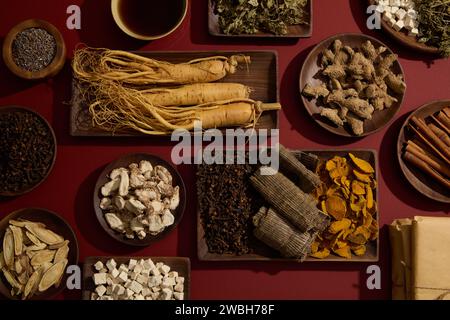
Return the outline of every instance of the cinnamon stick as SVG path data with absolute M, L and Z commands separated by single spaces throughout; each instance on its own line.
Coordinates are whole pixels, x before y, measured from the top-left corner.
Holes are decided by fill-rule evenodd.
M 447 147 L 450 147 L 450 138 L 445 132 L 435 125 L 433 124 L 429 124 L 428 126 L 438 138 L 444 142 Z
M 419 139 L 423 142 L 430 148 L 441 158 L 446 162 L 449 164 L 450 164 L 450 160 L 442 153 L 441 153 L 439 149 L 438 149 L 423 135 L 413 126 L 410 124 L 409 126 L 416 134 Z
M 437 115 L 437 117 L 449 130 L 450 128 L 450 117 L 446 115 L 447 114 L 442 111 Z
M 442 141 L 430 130 L 422 119 L 418 119 L 417 117 L 412 117 L 412 122 L 416 125 L 417 125 L 420 130 L 430 141 L 433 145 L 443 153 L 447 159 L 447 161 L 450 157 L 450 148 L 447 147 L 443 141 Z
M 430 116 L 433 121 L 443 130 L 447 132 L 446 133 L 450 135 L 450 128 L 448 128 L 439 120 L 433 115 Z
M 436 162 L 440 163 L 445 166 L 447 165 L 447 164 L 441 161 L 440 158 L 436 157 L 432 152 L 434 151 L 432 150 L 431 150 L 425 145 L 423 143 L 416 139 L 412 139 L 414 140 L 408 140 L 407 144 L 410 145 L 424 154 L 425 154 L 431 159 Z
M 435 170 L 423 161 L 419 159 L 413 155 L 409 152 L 405 152 L 404 155 L 404 159 L 419 169 L 420 169 L 426 173 L 427 173 L 427 175 L 431 177 L 445 187 L 450 190 L 450 180 L 443 177 Z
M 406 147 L 406 151 L 410 153 L 418 158 L 440 173 L 450 178 L 450 167 L 446 166 L 444 163 L 435 161 L 426 154 L 419 149 L 415 148 L 413 145 L 409 144 Z

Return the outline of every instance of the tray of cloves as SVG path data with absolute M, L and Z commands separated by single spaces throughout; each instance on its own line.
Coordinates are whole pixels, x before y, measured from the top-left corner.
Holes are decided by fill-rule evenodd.
M 200 164 L 197 169 L 197 194 L 198 200 L 197 233 L 198 260 L 211 261 L 305 261 L 368 262 L 378 261 L 379 242 L 378 237 L 379 226 L 378 197 L 378 168 L 376 151 L 370 150 L 289 150 L 280 145 L 280 167 L 278 171 L 257 165 L 245 164 L 222 165 L 218 164 Z

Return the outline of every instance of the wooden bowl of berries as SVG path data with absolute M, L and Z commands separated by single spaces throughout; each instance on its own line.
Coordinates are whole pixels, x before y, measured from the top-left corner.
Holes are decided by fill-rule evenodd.
M 47 78 L 54 76 L 61 70 L 64 65 L 66 57 L 66 49 L 63 37 L 57 28 L 48 22 L 41 20 L 31 19 L 22 22 L 13 27 L 6 37 L 3 44 L 3 58 L 6 65 L 12 72 L 19 77 L 29 80 L 37 80 Z

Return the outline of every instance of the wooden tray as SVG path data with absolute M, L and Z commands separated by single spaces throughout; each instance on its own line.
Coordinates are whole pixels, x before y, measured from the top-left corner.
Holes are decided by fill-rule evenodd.
M 113 258 L 119 265 L 123 263 L 128 263 L 130 259 L 146 259 L 151 258 L 155 264 L 161 262 L 171 267 L 171 270 L 178 272 L 180 276 L 185 277 L 184 288 L 184 300 L 188 300 L 190 296 L 190 279 L 191 267 L 189 258 L 179 257 L 130 257 L 99 256 L 87 257 L 83 265 L 83 269 L 82 300 L 90 300 L 91 293 L 95 291 L 95 285 L 92 278 L 95 270 L 94 265 L 98 260 L 105 264 L 109 259 Z
M 291 261 L 295 262 L 298 260 L 283 258 L 275 251 L 256 239 L 254 242 L 254 253 L 242 255 L 222 254 L 217 254 L 208 252 L 207 242 L 204 238 L 204 231 L 201 220 L 200 210 L 197 211 L 197 241 L 198 259 L 204 261 Z M 375 168 L 375 178 L 378 184 L 378 162 L 376 150 L 302 150 L 303 151 L 318 155 L 321 160 L 328 160 L 335 156 L 347 156 L 349 151 L 354 155 L 367 161 Z M 367 250 L 365 255 L 361 257 L 352 255 L 352 259 L 347 259 L 331 254 L 328 258 L 320 259 L 309 257 L 304 262 L 377 262 L 379 258 L 379 239 L 378 239 L 367 244 Z M 378 185 L 374 192 L 374 197 L 378 205 L 379 202 Z M 379 212 L 377 212 L 377 222 L 379 222 Z
M 183 179 L 177 170 L 167 161 L 155 155 L 143 153 L 135 153 L 133 154 L 128 154 L 114 161 L 107 165 L 100 175 L 95 186 L 93 198 L 94 208 L 97 218 L 102 227 L 111 237 L 120 242 L 132 246 L 148 246 L 162 239 L 170 233 L 177 227 L 183 216 L 186 204 L 186 188 Z M 142 240 L 136 237 L 135 239 L 128 239 L 123 235 L 111 229 L 105 218 L 103 210 L 100 207 L 100 202 L 103 197 L 101 195 L 101 189 L 109 180 L 108 176 L 112 170 L 122 167 L 127 167 L 132 163 L 138 163 L 142 160 L 150 161 L 153 167 L 160 165 L 168 169 L 172 176 L 174 186 L 179 186 L 180 202 L 173 214 L 175 218 L 174 223 L 170 226 L 165 228 L 162 232 L 157 235 L 153 236 L 149 234 Z
M 411 37 L 407 35 L 404 31 L 397 31 L 388 24 L 385 20 L 381 19 L 381 25 L 383 30 L 393 38 L 400 43 L 405 46 L 416 51 L 427 54 L 438 55 L 440 51 L 438 48 L 427 45 L 418 41 L 417 42 L 417 37 Z M 375 0 L 368 0 L 370 5 L 376 5 L 377 1 Z
M 396 94 L 395 97 L 399 101 L 391 106 L 391 108 L 374 112 L 371 120 L 364 121 L 364 134 L 357 136 L 351 133 L 351 129 L 344 126 L 337 126 L 324 117 L 320 116 L 320 105 L 317 104 L 317 99 L 310 99 L 305 97 L 301 94 L 302 101 L 307 111 L 310 115 L 320 126 L 329 131 L 340 136 L 360 138 L 377 132 L 390 123 L 401 107 L 405 92 L 401 95 Z M 309 83 L 313 86 L 323 83 L 321 79 L 317 77 L 320 68 L 318 64 L 318 60 L 322 51 L 328 48 L 337 39 L 341 40 L 344 45 L 348 45 L 352 47 L 357 47 L 361 45 L 366 41 L 369 40 L 373 43 L 375 47 L 383 46 L 387 48 L 386 53 L 393 53 L 387 46 L 375 38 L 362 34 L 345 33 L 336 35 L 324 40 L 315 47 L 306 58 L 302 68 L 299 81 L 300 92 L 302 92 L 305 85 Z M 395 74 L 400 74 L 404 76 L 403 70 L 398 60 L 393 65 L 392 69 Z
M 24 219 L 34 222 L 40 222 L 45 224 L 49 230 L 51 230 L 62 236 L 65 240 L 69 240 L 68 266 L 77 265 L 79 257 L 79 248 L 76 236 L 73 230 L 67 221 L 57 214 L 48 210 L 39 208 L 28 208 L 19 210 L 13 212 L 0 221 L 0 241 L 3 241 L 3 237 L 10 220 Z M 28 300 L 49 300 L 56 296 L 60 293 L 65 290 L 68 276 L 65 272 L 60 285 L 57 289 L 53 286 L 43 293 L 37 293 Z M 0 274 L 0 293 L 9 299 L 15 300 L 20 298 L 11 296 L 9 283 L 5 286 L 6 280 L 1 272 Z
M 135 52 L 143 56 L 175 63 L 185 62 L 194 59 L 217 55 L 224 56 L 230 56 L 237 53 L 249 55 L 252 61 L 248 68 L 244 66 L 239 69 L 235 74 L 229 75 L 221 82 L 239 82 L 252 88 L 251 98 L 258 101 L 267 102 L 279 102 L 278 78 L 278 60 L 276 51 L 199 51 L 197 52 Z M 111 133 L 92 126 L 91 116 L 88 111 L 87 106 L 82 100 L 76 81 L 73 81 L 72 90 L 72 103 L 70 119 L 70 132 L 72 136 L 87 136 L 91 137 L 106 136 L 148 136 L 138 132 L 128 133 Z M 278 111 L 274 111 L 263 112 L 256 126 L 257 129 L 278 129 Z
M 259 32 L 255 34 L 250 34 L 228 35 L 221 32 L 218 22 L 218 16 L 214 12 L 214 8 L 213 4 L 211 0 L 208 0 L 208 27 L 210 35 L 222 37 L 243 38 L 304 38 L 312 36 L 313 26 L 313 0 L 309 0 L 306 8 L 309 13 L 310 19 L 309 25 L 296 25 L 288 26 L 288 33 L 285 35 L 276 35 L 271 33 L 267 33 Z
M 408 117 L 402 127 L 398 138 L 397 147 L 397 156 L 402 171 L 408 181 L 417 191 L 431 199 L 445 203 L 450 203 L 450 192 L 443 186 L 415 167 L 409 163 L 404 161 L 402 157 L 402 150 L 407 141 L 414 136 L 414 133 L 410 132 L 407 127 L 412 117 L 426 118 L 439 111 L 444 107 L 450 106 L 450 100 L 442 100 L 440 101 L 435 101 L 427 104 L 419 108 Z

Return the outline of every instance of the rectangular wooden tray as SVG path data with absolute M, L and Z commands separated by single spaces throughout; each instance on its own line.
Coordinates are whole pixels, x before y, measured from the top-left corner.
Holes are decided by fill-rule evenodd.
M 267 33 L 259 32 L 255 34 L 250 34 L 228 35 L 221 32 L 219 27 L 218 20 L 218 16 L 214 12 L 214 8 L 212 0 L 208 0 L 208 27 L 210 35 L 221 37 L 242 38 L 304 38 L 312 36 L 313 28 L 313 0 L 309 0 L 307 5 L 307 9 L 309 12 L 310 17 L 310 21 L 309 25 L 294 25 L 288 27 L 288 33 L 285 35 L 276 35 L 271 33 Z
M 242 65 L 235 74 L 229 75 L 220 81 L 223 82 L 239 82 L 252 88 L 251 98 L 255 100 L 269 103 L 270 102 L 279 102 L 278 71 L 278 59 L 276 51 L 209 51 L 187 52 L 140 52 L 134 52 L 144 56 L 159 60 L 163 60 L 175 63 L 186 62 L 190 60 L 211 56 L 230 56 L 236 54 L 245 54 L 251 56 L 251 64 L 247 67 Z M 70 132 L 72 136 L 87 136 L 91 137 L 108 136 L 147 136 L 139 132 L 127 133 L 116 132 L 114 135 L 111 133 L 92 126 L 92 121 L 85 102 L 82 101 L 76 80 L 74 80 L 72 86 L 72 101 L 70 119 Z M 279 118 L 278 111 L 269 111 L 263 113 L 256 126 L 256 129 L 277 129 Z
M 199 260 L 206 261 L 295 261 L 297 260 L 283 258 L 275 251 L 264 244 L 256 240 L 257 246 L 253 247 L 254 253 L 242 255 L 222 254 L 217 254 L 208 252 L 207 242 L 204 238 L 204 231 L 201 220 L 200 209 L 197 212 L 197 252 Z M 369 162 L 375 168 L 375 178 L 378 184 L 378 165 L 377 154 L 375 150 L 302 150 L 316 155 L 322 160 L 328 160 L 335 156 L 347 156 L 349 151 L 356 156 Z M 368 243 L 366 254 L 360 257 L 353 255 L 351 259 L 347 259 L 331 254 L 328 258 L 320 259 L 309 257 L 304 262 L 377 262 L 379 258 L 379 239 Z M 378 205 L 378 185 L 373 194 Z M 379 212 L 377 212 L 377 222 L 379 222 Z
M 184 288 L 184 299 L 188 301 L 190 293 L 190 279 L 191 267 L 189 258 L 179 257 L 142 257 L 102 256 L 95 256 L 91 257 L 87 257 L 83 265 L 83 275 L 82 300 L 90 300 L 91 293 L 95 291 L 95 285 L 92 278 L 95 270 L 93 265 L 99 261 L 105 264 L 109 259 L 113 258 L 117 263 L 119 265 L 123 263 L 128 263 L 130 259 L 146 259 L 151 258 L 155 264 L 161 262 L 171 267 L 171 270 L 178 272 L 180 276 L 185 277 Z

